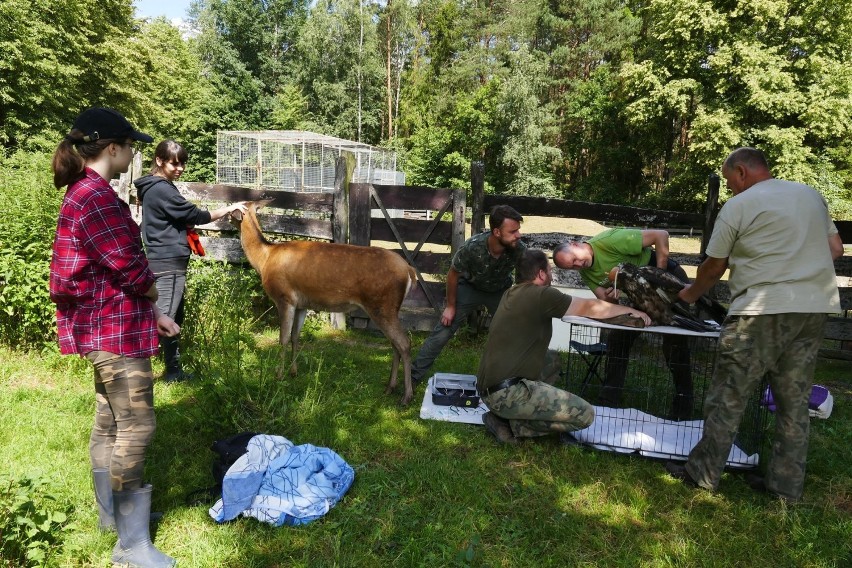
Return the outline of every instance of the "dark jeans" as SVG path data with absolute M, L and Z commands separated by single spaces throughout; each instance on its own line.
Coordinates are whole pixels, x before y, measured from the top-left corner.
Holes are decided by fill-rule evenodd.
M 174 270 L 163 273 L 155 273 L 158 296 L 157 305 L 163 314 L 170 316 L 178 325 L 182 325 L 184 320 L 184 296 L 186 281 L 185 267 L 183 271 Z M 179 336 L 171 337 L 160 336 L 160 346 L 166 368 L 166 373 L 173 373 L 181 371 L 179 344 Z
M 415 360 L 412 364 L 412 380 L 416 382 L 423 379 L 435 360 L 440 354 L 444 347 L 448 343 L 470 314 L 481 306 L 485 306 L 493 317 L 505 290 L 494 292 L 486 292 L 478 290 L 461 278 L 457 290 L 455 316 L 450 326 L 444 326 L 439 320 L 429 336 L 422 345 Z
M 691 366 L 691 356 L 688 343 L 688 337 L 675 335 L 663 335 L 663 352 L 666 363 L 672 374 L 675 390 L 672 402 L 672 417 L 678 419 L 691 419 L 694 399 Z M 607 340 L 607 355 L 605 383 L 600 392 L 597 403 L 602 406 L 619 407 L 621 400 L 631 347 L 641 332 L 637 331 L 610 330 Z M 678 263 L 669 258 L 666 271 L 685 282 L 689 282 L 687 275 Z M 654 252 L 649 262 L 650 266 L 656 266 L 656 256 Z
M 676 335 L 663 335 L 663 352 L 666 363 L 672 374 L 675 391 L 672 402 L 672 417 L 679 419 L 687 419 L 691 417 L 694 400 L 691 367 L 691 356 L 688 343 L 688 337 Z M 607 355 L 605 384 L 600 391 L 598 402 L 601 406 L 616 407 L 620 406 L 631 347 L 642 331 L 631 331 L 611 330 L 607 339 Z

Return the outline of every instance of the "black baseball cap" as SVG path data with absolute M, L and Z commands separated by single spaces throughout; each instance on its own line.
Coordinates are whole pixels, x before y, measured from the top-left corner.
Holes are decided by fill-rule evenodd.
M 101 139 L 121 140 L 129 138 L 138 141 L 149 143 L 153 141 L 152 137 L 136 130 L 127 120 L 124 116 L 114 109 L 108 108 L 95 107 L 84 111 L 76 118 L 72 128 L 81 131 L 84 135 L 84 141 L 89 142 Z

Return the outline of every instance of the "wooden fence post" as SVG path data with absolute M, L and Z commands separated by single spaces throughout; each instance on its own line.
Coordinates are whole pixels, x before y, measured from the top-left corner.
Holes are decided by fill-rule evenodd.
M 472 201 L 471 235 L 476 235 L 484 229 L 485 223 L 484 198 L 484 164 L 480 161 L 475 161 L 471 163 L 471 179 Z
M 371 207 L 370 184 L 366 183 L 358 183 L 349 185 L 349 243 L 354 245 L 369 246 L 371 238 Z
M 346 244 L 349 240 L 349 211 L 348 196 L 352 170 L 346 156 L 341 153 L 336 162 L 332 214 L 332 242 Z M 334 312 L 329 314 L 329 321 L 332 329 L 341 330 L 346 330 L 346 314 L 341 312 Z
M 133 156 L 132 160 L 127 171 L 120 174 L 117 188 L 116 188 L 119 198 L 129 204 L 130 202 L 130 186 L 134 178 L 139 178 L 142 174 L 142 157 L 140 153 L 136 152 Z
M 720 179 L 717 174 L 713 173 L 708 177 L 708 194 L 704 209 L 704 222 L 700 250 L 702 261 L 706 254 L 706 248 L 713 230 L 718 212 L 718 203 L 720 187 Z
M 349 202 L 348 197 L 351 174 L 346 156 L 341 155 L 336 162 L 334 188 L 334 197 L 332 217 L 332 241 L 336 243 L 349 243 Z
M 453 191 L 453 211 L 452 224 L 451 247 L 451 254 L 454 255 L 465 242 L 465 233 L 466 221 L 465 217 L 466 201 L 466 191 L 461 189 L 457 189 Z

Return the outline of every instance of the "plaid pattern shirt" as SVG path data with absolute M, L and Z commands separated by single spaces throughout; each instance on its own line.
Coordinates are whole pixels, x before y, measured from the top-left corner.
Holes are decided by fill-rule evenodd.
M 68 186 L 60 211 L 53 249 L 50 274 L 50 297 L 57 306 L 58 335 L 61 353 L 86 355 L 89 351 L 101 350 L 130 357 L 142 358 L 156 355 L 158 348 L 158 334 L 151 301 L 142 295 L 154 284 L 155 279 L 149 268 L 142 246 L 139 227 L 133 219 L 128 205 L 121 201 L 105 179 L 87 167 L 84 177 Z

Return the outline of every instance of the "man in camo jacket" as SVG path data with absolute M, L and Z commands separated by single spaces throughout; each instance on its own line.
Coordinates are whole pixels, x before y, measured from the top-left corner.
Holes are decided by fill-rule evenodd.
M 463 244 L 453 257 L 446 281 L 446 305 L 440 320 L 422 346 L 412 366 L 412 380 L 416 383 L 423 379 L 437 357 L 470 313 L 484 305 L 493 316 L 503 294 L 512 284 L 512 278 L 518 259 L 526 247 L 521 241 L 520 225 L 524 218 L 514 209 L 506 205 L 494 206 L 489 218 L 490 231 L 474 235 Z

